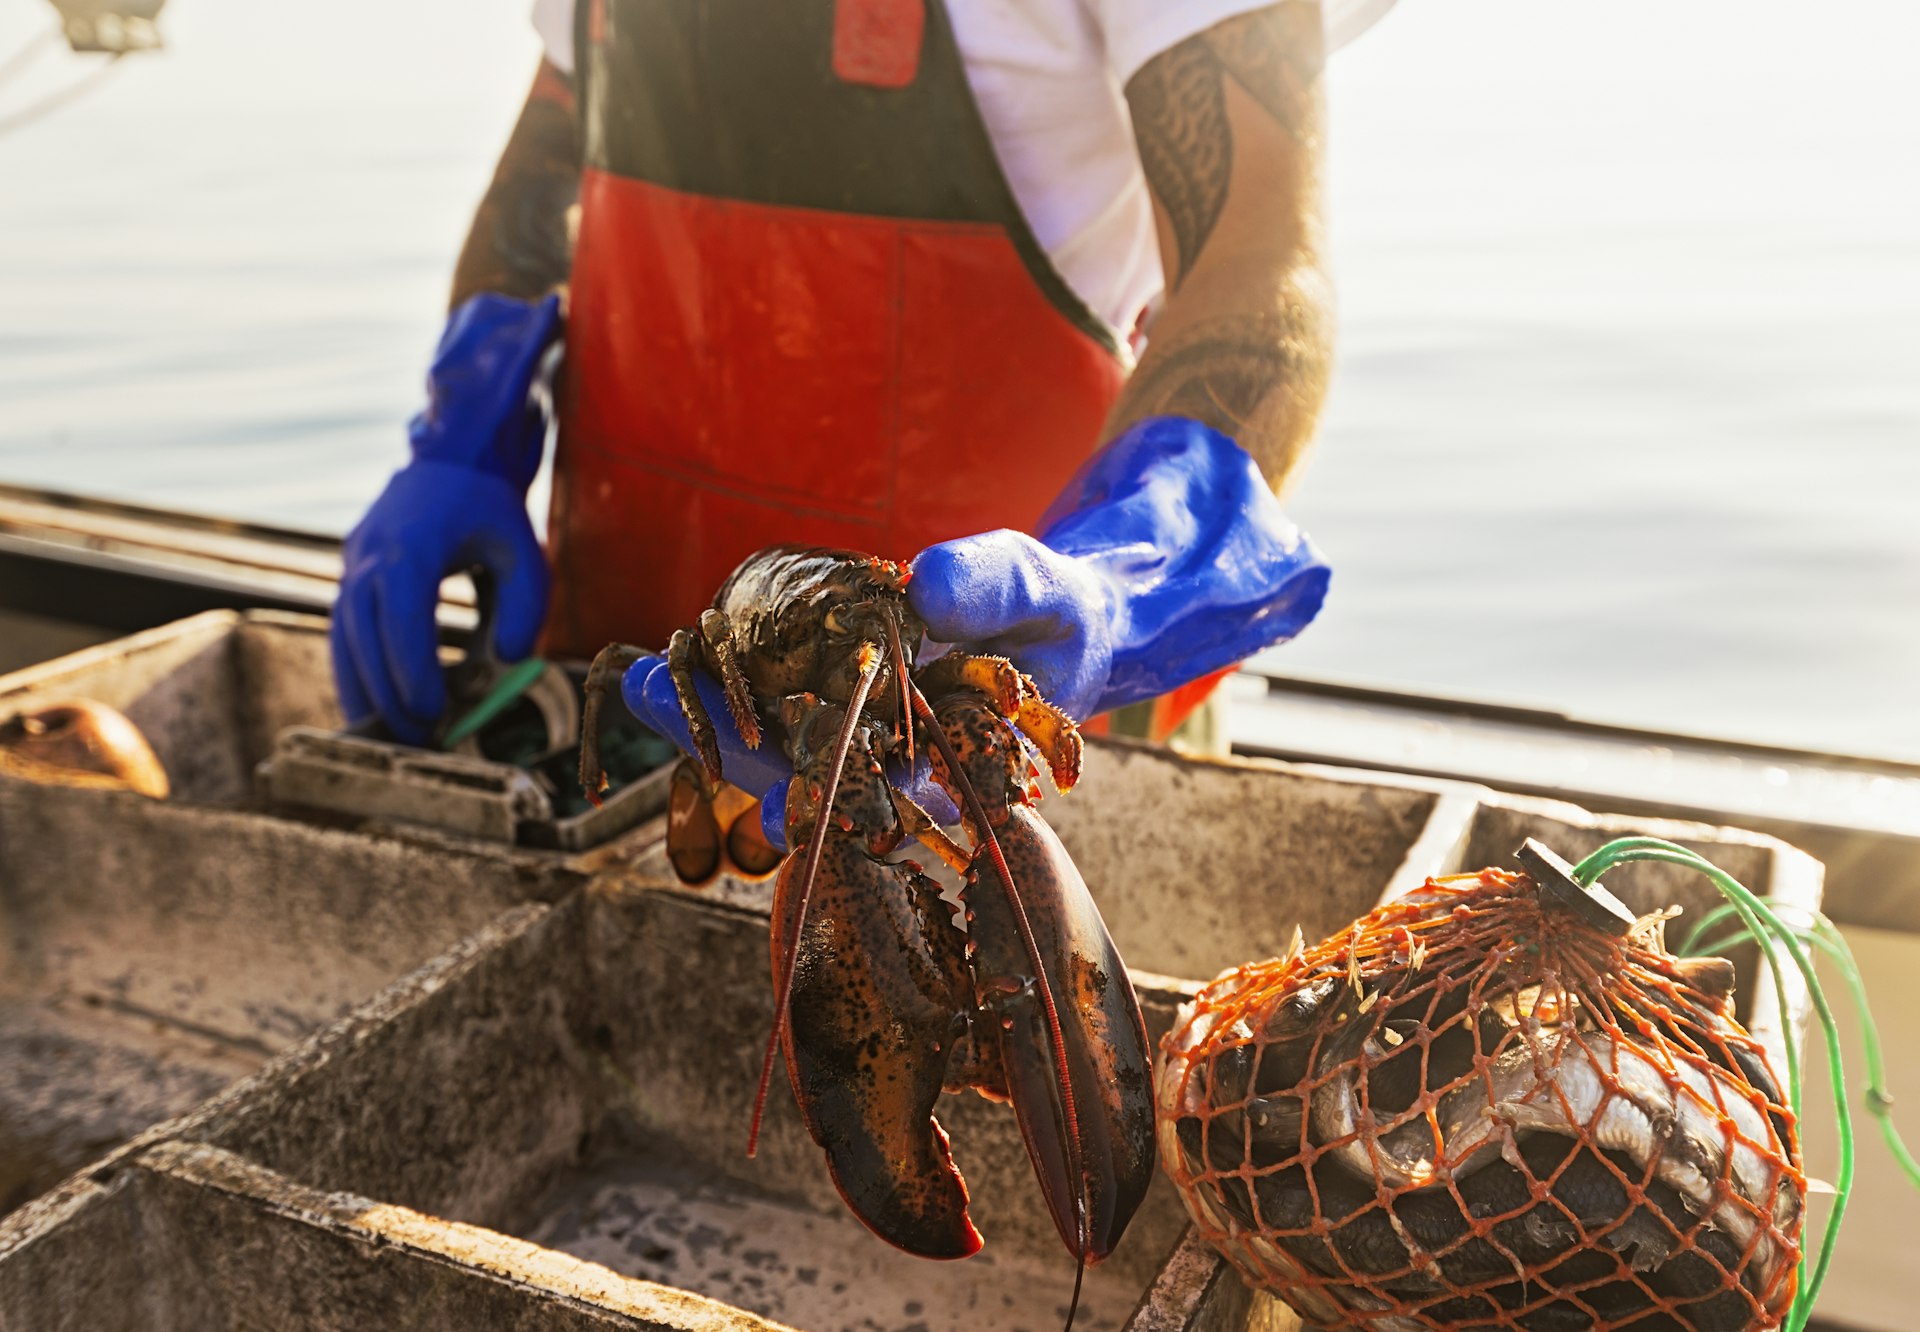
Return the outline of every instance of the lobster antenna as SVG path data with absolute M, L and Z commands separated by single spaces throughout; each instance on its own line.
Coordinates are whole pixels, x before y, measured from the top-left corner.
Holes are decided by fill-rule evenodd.
M 789 1012 L 794 966 L 794 954 L 803 930 L 805 915 L 820 861 L 841 774 L 869 692 L 882 662 L 877 646 L 863 643 L 858 653 L 862 669 L 852 691 L 845 720 L 836 739 L 832 766 L 829 772 L 808 849 L 792 934 L 783 944 L 784 961 L 773 1024 L 764 1053 L 750 1129 L 747 1157 L 755 1156 L 774 1061 Z
M 1079 1186 L 1075 1191 L 1076 1255 L 1078 1262 L 1074 1297 L 1066 1325 L 1071 1328 L 1089 1243 L 1089 1212 L 1077 1108 L 1063 1033 L 1053 995 L 1030 924 L 1002 850 L 990 824 L 985 807 L 959 761 L 958 756 L 918 686 L 909 682 L 910 695 L 930 738 L 951 773 L 975 819 L 1000 878 L 1031 966 L 1047 1020 L 1063 1101 L 1071 1168 Z
M 897 614 L 890 614 L 886 618 L 892 662 L 898 685 L 895 696 L 895 740 L 901 739 L 904 733 L 907 769 L 911 772 L 915 757 L 912 710 L 909 703 L 907 688 L 908 676 Z

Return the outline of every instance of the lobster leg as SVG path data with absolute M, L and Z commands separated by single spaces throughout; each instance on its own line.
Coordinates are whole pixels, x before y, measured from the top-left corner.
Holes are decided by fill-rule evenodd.
M 1022 698 L 1013 720 L 1022 733 L 1033 743 L 1048 763 L 1050 775 L 1059 794 L 1067 794 L 1077 782 L 1081 769 L 1084 741 L 1067 715 L 1031 691 Z
M 1017 668 L 1005 657 L 979 655 L 957 650 L 948 653 L 926 667 L 914 679 L 923 696 L 946 700 L 963 691 L 972 691 L 984 696 L 1001 716 L 1011 717 L 1017 712 L 1022 696 L 1032 688 Z
M 964 875 L 972 859 L 967 851 L 952 839 L 911 796 L 895 788 L 889 788 L 896 815 L 904 832 L 918 840 L 955 872 Z
M 960 690 L 975 690 L 990 699 L 1000 714 L 1013 722 L 1045 759 L 1057 790 L 1064 795 L 1078 782 L 1083 754 L 1083 740 L 1070 718 L 1040 696 L 1031 679 L 1004 658 L 955 651 L 937 660 L 922 675 L 922 689 L 930 696 L 944 698 Z
M 759 721 L 730 620 L 724 612 L 711 608 L 701 613 L 699 631 L 723 688 L 729 711 L 736 727 L 748 748 L 758 748 L 762 738 Z
M 599 754 L 600 715 L 607 695 L 618 690 L 628 668 L 646 654 L 646 649 L 615 643 L 603 648 L 593 659 L 584 688 L 584 705 L 581 728 L 580 780 L 583 791 L 594 806 L 599 807 L 608 782 Z
M 977 1003 L 993 1019 L 980 1025 L 999 1032 L 1000 1062 L 1029 1153 L 1058 1230 L 1071 1251 L 1090 1264 L 1110 1255 L 1151 1182 L 1154 1162 L 1151 1062 L 1144 1022 L 1126 972 L 1085 884 L 1054 832 L 1024 800 L 1024 755 L 1007 724 L 977 695 L 944 701 L 929 732 L 977 844 L 964 895 L 969 917 L 969 948 Z
M 694 748 L 709 781 L 716 786 L 723 780 L 721 757 L 712 721 L 700 697 L 695 681 L 695 673 L 702 663 L 699 647 L 700 638 L 694 631 L 683 628 L 675 631 L 669 641 L 666 656 L 669 673 L 686 720 Z

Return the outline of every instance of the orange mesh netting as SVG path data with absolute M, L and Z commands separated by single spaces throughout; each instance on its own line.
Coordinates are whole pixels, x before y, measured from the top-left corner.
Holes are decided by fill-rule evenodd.
M 1618 937 L 1544 900 L 1529 876 L 1490 871 L 1431 882 L 1314 947 L 1225 973 L 1202 991 L 1166 1040 L 1158 1090 L 1160 1154 L 1201 1233 L 1254 1285 L 1271 1289 L 1325 1328 L 1396 1332 L 1424 1329 L 1524 1329 L 1528 1332 L 1738 1332 L 1779 1327 L 1793 1297 L 1805 1190 L 1794 1117 L 1760 1046 L 1732 1017 L 1732 966 L 1720 959 L 1678 959 L 1665 950 L 1660 916 Z

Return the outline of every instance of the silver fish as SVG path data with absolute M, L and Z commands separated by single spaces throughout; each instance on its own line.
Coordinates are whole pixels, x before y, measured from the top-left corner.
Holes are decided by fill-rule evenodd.
M 1756 1144 L 1767 1144 L 1772 1136 L 1765 1112 L 1752 1101 L 1753 1093 L 1723 1069 L 1701 1057 L 1676 1054 L 1670 1067 L 1655 1062 L 1646 1052 L 1599 1032 L 1563 1027 L 1528 1034 L 1528 1044 L 1549 1043 L 1545 1077 L 1526 1073 L 1495 1081 L 1496 1096 L 1488 1112 L 1517 1132 L 1536 1130 L 1583 1136 L 1597 1149 L 1622 1151 L 1638 1163 L 1654 1162 L 1654 1175 L 1674 1188 L 1697 1216 L 1711 1212 L 1713 1222 L 1744 1246 L 1764 1215 L 1784 1230 L 1792 1224 L 1802 1203 L 1798 1193 Z M 1727 1196 L 1722 1176 L 1750 1209 Z
M 1763 1150 L 1773 1135 L 1753 1090 L 1704 1057 L 1675 1053 L 1670 1068 L 1636 1046 L 1616 1041 L 1572 1004 L 1555 1003 L 1529 991 L 1490 1007 L 1513 1028 L 1479 1076 L 1439 1096 L 1431 1118 L 1417 1109 L 1385 1121 L 1362 1102 L 1359 1052 L 1374 1071 L 1393 1051 L 1378 1027 L 1356 1041 L 1335 1041 L 1323 1054 L 1320 1073 L 1348 1065 L 1313 1091 L 1310 1116 L 1313 1135 L 1322 1144 L 1348 1139 L 1330 1153 L 1360 1178 L 1377 1180 L 1394 1191 L 1430 1187 L 1468 1175 L 1498 1154 L 1524 1170 L 1517 1137 L 1530 1132 L 1550 1133 L 1625 1154 L 1675 1189 L 1687 1207 L 1746 1246 L 1764 1216 L 1786 1230 L 1798 1215 L 1802 1198 Z M 1764 1236 L 1754 1254 L 1755 1270 L 1767 1278 L 1780 1255 Z

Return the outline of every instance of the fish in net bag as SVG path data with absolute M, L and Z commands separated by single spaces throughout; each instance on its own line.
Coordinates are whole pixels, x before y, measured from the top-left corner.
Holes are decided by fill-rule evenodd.
M 1157 1088 L 1159 1153 L 1200 1233 L 1255 1287 L 1272 1290 L 1321 1327 L 1386 1332 L 1511 1328 L 1532 1332 L 1752 1332 L 1779 1327 L 1793 1300 L 1806 1189 L 1794 1116 L 1761 1044 L 1734 1019 L 1732 964 L 1668 953 L 1660 915 L 1614 928 L 1557 900 L 1529 875 L 1492 870 L 1431 881 L 1316 946 L 1221 974 L 1184 1009 L 1164 1044 Z

